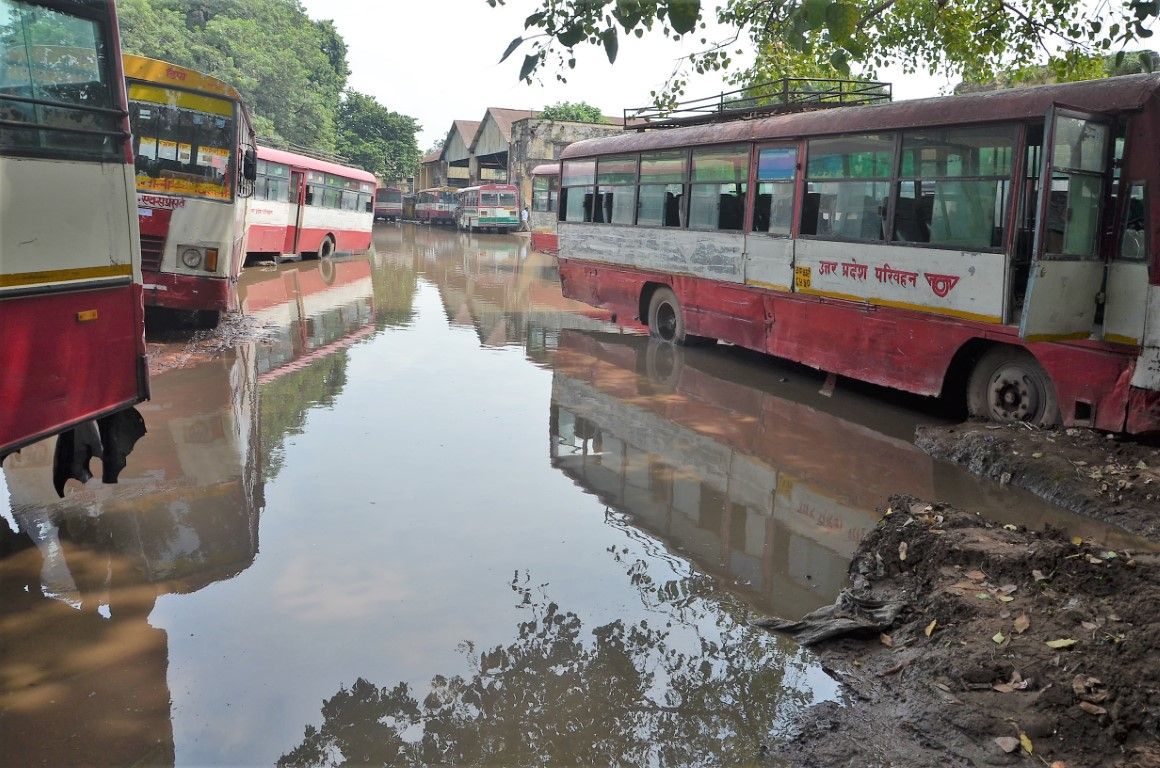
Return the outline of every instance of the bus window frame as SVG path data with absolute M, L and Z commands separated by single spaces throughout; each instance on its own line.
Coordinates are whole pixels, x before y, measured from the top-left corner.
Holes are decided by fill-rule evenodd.
M 767 142 L 756 142 L 752 144 L 752 152 L 750 160 L 750 181 L 751 199 L 746 212 L 746 235 L 762 235 L 780 240 L 797 238 L 800 226 L 800 212 L 804 187 L 804 178 L 802 158 L 805 151 L 805 140 L 778 140 Z M 793 175 L 789 181 L 769 180 L 763 183 L 785 184 L 791 187 L 791 204 L 789 232 L 785 234 L 753 229 L 756 218 L 756 206 L 759 195 L 759 186 L 762 182 L 759 177 L 759 167 L 761 152 L 773 149 L 793 149 L 795 153 Z
M 109 95 L 109 107 L 100 107 L 58 102 L 32 97 L 20 97 L 21 102 L 36 106 L 50 106 L 86 113 L 109 116 L 114 129 L 90 129 L 47 126 L 39 122 L 1 126 L 14 130 L 32 130 L 38 133 L 37 146 L 7 146 L 0 143 L 0 156 L 17 158 L 69 160 L 83 162 L 131 164 L 131 148 L 132 133 L 128 123 L 127 92 L 119 52 L 114 56 L 106 53 L 103 71 Z M 110 50 L 117 48 L 116 43 L 119 34 L 106 7 L 96 7 L 50 0 L 16 0 L 27 5 L 38 7 L 95 23 L 98 39 Z M 87 149 L 44 147 L 41 132 L 102 136 L 112 139 L 112 145 L 106 153 Z M 0 98 L 0 103 L 8 101 Z

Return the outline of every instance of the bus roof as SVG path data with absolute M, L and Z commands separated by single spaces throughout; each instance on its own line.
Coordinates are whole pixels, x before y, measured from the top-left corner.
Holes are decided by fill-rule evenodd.
M 495 184 L 485 184 L 461 188 L 454 191 L 458 193 L 479 190 L 490 191 L 494 190 L 505 191 L 517 191 L 516 185 L 510 184 L 499 183 Z
M 231 85 L 213 76 L 185 67 L 156 59 L 126 53 L 122 55 L 124 74 L 126 78 L 171 85 L 189 90 L 210 92 L 240 102 L 242 98 L 239 92 Z
M 541 164 L 534 167 L 531 173 L 532 176 L 546 176 L 559 175 L 559 167 L 558 163 L 549 163 L 547 164 Z
M 455 188 L 447 186 L 441 186 L 439 187 L 435 187 L 423 189 L 418 191 L 420 193 L 453 192 L 457 191 Z
M 373 174 L 363 170 L 338 164 L 283 150 L 276 149 L 259 145 L 257 149 L 258 158 L 267 161 L 306 169 L 319 171 L 356 180 L 377 184 L 377 179 Z
M 583 140 L 569 145 L 562 153 L 563 159 L 646 150 L 770 140 L 954 125 L 1005 122 L 1042 118 L 1052 104 L 1088 111 L 1109 113 L 1139 110 L 1160 91 L 1160 74 L 1146 74 L 1096 80 L 868 105 L 827 109 L 645 132 L 629 132 L 613 136 Z

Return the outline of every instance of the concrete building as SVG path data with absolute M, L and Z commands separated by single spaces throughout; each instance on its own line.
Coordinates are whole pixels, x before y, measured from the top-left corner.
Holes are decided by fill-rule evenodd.
M 605 124 L 600 124 L 545 120 L 534 117 L 517 120 L 512 124 L 507 161 L 508 180 L 519 187 L 521 205 L 529 204 L 532 198 L 531 173 L 534 167 L 540 164 L 558 162 L 563 149 L 574 142 L 622 132 L 622 119 L 605 116 Z
M 475 168 L 474 158 L 470 149 L 480 126 L 479 121 L 455 120 L 448 132 L 439 159 L 444 168 L 443 177 L 447 185 L 459 188 L 473 185 L 478 177 Z

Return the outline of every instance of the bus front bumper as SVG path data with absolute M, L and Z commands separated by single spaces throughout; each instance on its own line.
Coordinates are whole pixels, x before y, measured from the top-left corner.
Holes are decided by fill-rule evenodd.
M 220 277 L 208 277 L 158 272 L 144 272 L 142 277 L 144 300 L 144 305 L 179 310 L 208 310 L 227 311 L 231 306 L 230 298 L 232 294 L 230 280 Z

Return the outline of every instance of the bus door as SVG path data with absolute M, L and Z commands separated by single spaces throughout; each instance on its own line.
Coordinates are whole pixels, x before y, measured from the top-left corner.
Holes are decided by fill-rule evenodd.
M 1148 259 L 1149 249 L 1147 219 L 1148 203 L 1144 181 L 1133 181 L 1128 184 L 1126 198 L 1123 204 L 1122 223 L 1113 257 L 1108 265 L 1103 330 L 1103 338 L 1108 342 L 1139 346 L 1143 338 L 1145 325 L 1145 310 L 1148 299 L 1149 282 L 1148 275 Z
M 758 147 L 756 151 L 756 161 L 754 205 L 751 231 L 746 234 L 745 284 L 786 291 L 793 285 L 794 243 L 791 234 L 793 216 L 798 148 L 796 144 Z
M 292 169 L 290 174 L 289 203 L 285 240 L 282 251 L 288 254 L 297 254 L 299 250 L 298 245 L 299 233 L 301 226 L 306 190 L 304 171 Z
M 1020 322 L 1020 337 L 1030 341 L 1086 338 L 1091 335 L 1104 275 L 1104 262 L 1100 254 L 1101 222 L 1107 194 L 1111 155 L 1111 129 L 1106 118 L 1053 105 L 1047 112 L 1035 234 L 1029 282 Z

